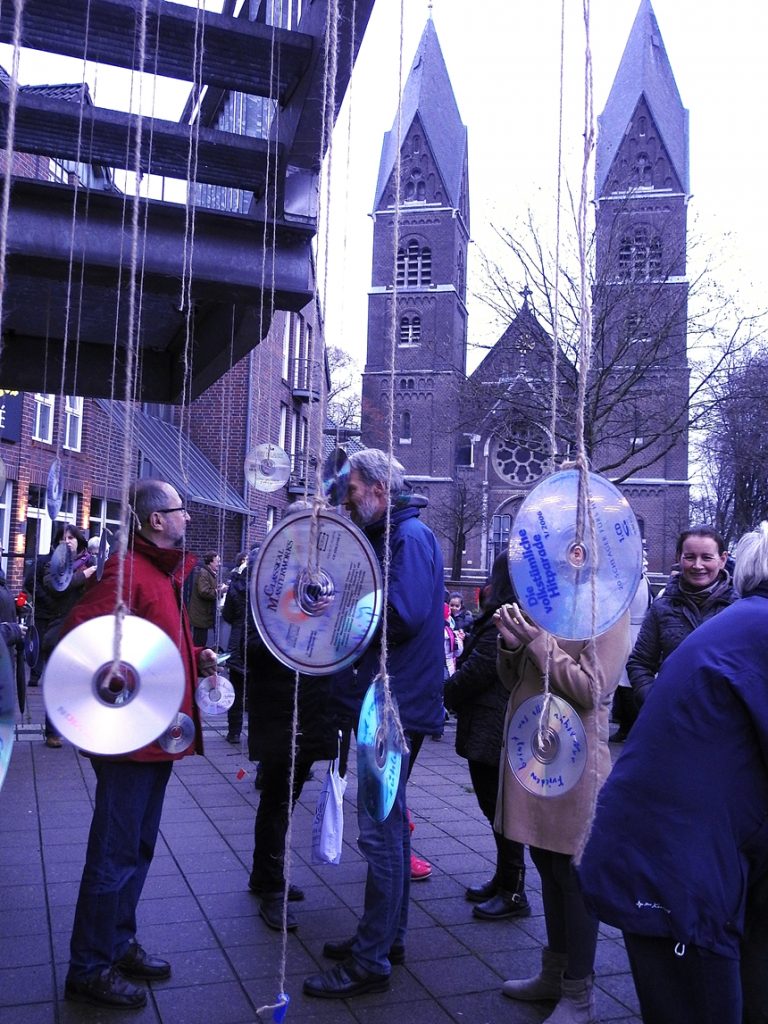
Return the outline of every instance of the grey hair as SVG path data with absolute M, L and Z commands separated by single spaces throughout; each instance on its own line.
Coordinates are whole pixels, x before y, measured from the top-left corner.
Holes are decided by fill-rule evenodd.
M 133 486 L 130 499 L 131 507 L 140 527 L 147 523 L 151 514 L 165 507 L 168 499 L 166 482 L 160 480 L 147 478 L 139 480 Z
M 390 494 L 395 495 L 403 491 L 405 487 L 405 469 L 397 459 L 378 449 L 370 448 L 353 453 L 349 458 L 350 469 L 358 472 L 362 480 L 368 487 L 376 483 L 386 487 L 391 467 Z
M 742 536 L 738 542 L 733 552 L 735 563 L 733 579 L 734 585 L 739 594 L 743 595 L 753 590 L 760 584 L 768 581 L 768 522 L 762 521 L 756 529 Z

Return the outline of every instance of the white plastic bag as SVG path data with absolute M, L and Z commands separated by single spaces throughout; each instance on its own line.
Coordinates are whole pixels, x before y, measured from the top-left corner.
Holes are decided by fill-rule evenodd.
M 318 799 L 312 833 L 312 863 L 339 864 L 341 858 L 343 834 L 343 798 L 347 783 L 347 779 L 341 777 L 338 770 L 338 763 L 335 759 L 330 762 Z

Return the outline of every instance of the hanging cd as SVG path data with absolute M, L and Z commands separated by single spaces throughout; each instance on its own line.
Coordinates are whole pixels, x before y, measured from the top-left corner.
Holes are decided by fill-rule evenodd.
M 247 481 L 254 488 L 263 492 L 270 492 L 275 491 L 285 485 L 289 478 L 291 467 L 290 458 L 282 448 L 272 443 L 261 443 L 250 451 L 246 457 L 244 468 Z
M 588 473 L 588 500 L 594 525 L 594 546 L 589 512 L 584 509 L 582 537 L 576 537 L 579 473 L 575 469 L 558 472 L 545 479 L 530 492 L 517 513 L 509 543 L 509 562 L 510 574 L 522 608 L 537 625 L 558 637 L 579 640 L 599 635 L 611 627 L 627 609 L 638 586 L 642 572 L 642 543 L 638 524 L 626 498 L 608 480 L 594 473 Z
M 66 739 L 85 751 L 97 754 L 118 755 L 133 752 L 156 740 L 175 718 L 183 697 L 185 685 L 184 666 L 178 649 L 166 633 L 149 621 L 136 616 L 128 616 L 122 622 L 121 651 L 125 657 L 113 665 L 116 616 L 106 615 L 85 622 L 66 635 L 54 649 L 47 663 L 43 683 L 43 694 L 46 711 L 54 726 Z
M 165 731 L 158 738 L 157 742 L 167 753 L 181 753 L 188 749 L 195 739 L 195 729 L 193 721 L 187 714 L 180 711 Z
M 528 698 L 513 713 L 507 733 L 507 759 L 514 777 L 528 792 L 540 797 L 551 798 L 566 793 L 578 783 L 586 766 L 587 750 L 586 734 L 580 718 L 568 702 L 557 696 L 550 694 L 548 701 L 544 695 Z
M 330 505 L 337 506 L 344 504 L 347 493 L 351 468 L 349 460 L 344 450 L 338 447 L 324 460 L 322 472 L 322 488 L 324 496 Z
M 61 510 L 63 499 L 62 465 L 60 460 L 57 456 L 53 461 L 48 472 L 46 494 L 46 506 L 50 520 L 55 520 Z
M 384 687 L 380 680 L 376 680 L 369 687 L 365 695 L 360 714 L 357 737 L 358 788 L 365 808 L 370 817 L 377 821 L 384 821 L 392 810 L 399 783 L 402 762 L 394 716 L 386 722 Z
M 3 783 L 8 769 L 14 740 L 15 729 L 14 722 L 0 719 L 0 789 L 2 789 Z
M 287 517 L 267 535 L 256 560 L 250 582 L 251 606 L 256 625 L 266 646 L 281 662 L 298 671 L 311 675 L 326 675 L 351 664 L 359 658 L 370 642 L 377 627 L 382 609 L 382 585 L 378 560 L 367 539 L 350 521 L 333 512 L 321 511 L 313 530 L 313 511 L 300 511 Z
M 15 730 L 16 683 L 11 656 L 5 643 L 0 643 L 0 787 L 1 789 L 9 765 Z
M 73 573 L 73 557 L 71 549 L 66 542 L 62 541 L 57 546 L 51 556 L 47 572 L 47 581 L 54 590 L 61 592 L 67 589 L 72 581 Z
M 24 641 L 16 643 L 15 660 L 16 687 L 19 710 L 24 713 L 26 705 L 26 691 L 27 687 L 26 674 L 26 661 L 24 655 Z
M 204 714 L 215 716 L 225 714 L 233 704 L 235 699 L 235 691 L 229 679 L 222 675 L 211 675 L 200 680 L 196 690 L 195 697 L 197 705 Z
M 104 569 L 108 555 L 107 536 L 106 530 L 103 530 L 100 537 L 96 565 L 96 571 L 95 575 L 98 582 L 101 580 L 103 575 Z
M 33 623 L 29 623 L 23 645 L 23 653 L 25 662 L 30 668 L 34 668 L 38 662 L 40 651 L 40 640 L 39 633 L 36 627 Z

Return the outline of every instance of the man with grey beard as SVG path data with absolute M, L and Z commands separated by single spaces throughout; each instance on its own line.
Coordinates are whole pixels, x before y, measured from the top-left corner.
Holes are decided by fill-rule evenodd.
M 409 768 L 425 735 L 439 732 L 443 726 L 443 562 L 440 548 L 431 530 L 418 519 L 427 498 L 412 493 L 405 483 L 403 465 L 380 450 L 369 449 L 353 454 L 346 505 L 353 521 L 363 530 L 384 568 L 388 506 L 390 522 L 387 625 L 387 672 L 410 750 L 403 757 L 398 788 L 392 809 L 384 821 L 376 821 L 368 814 L 358 787 L 359 847 L 368 862 L 364 909 L 354 937 L 325 943 L 323 955 L 342 962 L 324 972 L 305 979 L 304 993 L 321 998 L 344 998 L 388 989 L 392 964 L 404 963 L 410 880 L 410 834 L 405 792 Z M 381 653 L 380 640 L 372 643 L 354 670 L 335 688 L 347 714 L 357 722 L 365 693 L 378 673 Z

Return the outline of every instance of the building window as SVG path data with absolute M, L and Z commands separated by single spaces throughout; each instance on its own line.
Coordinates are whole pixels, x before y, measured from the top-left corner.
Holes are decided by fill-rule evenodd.
M 510 514 L 493 515 L 492 522 L 491 541 L 488 556 L 489 558 L 488 567 L 489 572 L 497 556 L 508 549 L 512 518 Z
M 474 467 L 473 454 L 473 445 L 474 435 L 470 434 L 463 434 L 458 442 L 457 449 L 457 466 Z
M 281 403 L 280 408 L 280 421 L 279 438 L 278 442 L 280 446 L 284 451 L 288 452 L 288 408 L 286 404 Z
M 293 319 L 293 314 L 287 313 L 285 319 L 283 338 L 282 363 L 282 379 L 287 382 L 289 378 L 291 343 Z
M 412 316 L 403 316 L 400 321 L 399 344 L 402 346 L 416 345 L 420 344 L 421 338 L 421 322 L 419 316 L 416 315 Z
M 400 418 L 400 435 L 399 440 L 400 444 L 410 445 L 412 443 L 411 424 L 411 413 L 408 411 L 402 411 Z
M 83 398 L 78 396 L 65 396 L 65 429 L 64 448 L 74 451 L 80 451 L 81 447 L 83 408 Z
M 268 532 L 272 530 L 275 524 L 276 516 L 276 508 L 273 506 L 268 506 L 266 516 L 266 531 Z
M 421 287 L 431 284 L 432 278 L 432 259 L 431 250 L 427 247 L 421 247 L 416 240 L 411 240 L 406 247 L 398 249 L 396 282 L 398 287 Z
M 7 481 L 4 488 L 0 493 L 0 553 L 2 553 L 1 563 L 3 571 L 7 573 L 8 566 L 6 554 L 8 550 L 10 535 L 10 514 L 12 502 L 13 490 L 13 485 L 12 481 Z
M 662 274 L 662 266 L 663 250 L 662 239 L 658 236 L 650 236 L 647 227 L 639 227 L 631 238 L 627 236 L 621 240 L 619 251 L 619 276 L 625 280 L 639 280 L 658 279 Z
M 52 444 L 53 432 L 53 424 L 55 404 L 55 398 L 54 394 L 35 393 L 34 397 L 35 405 L 34 425 L 32 439 L 48 444 Z
M 89 524 L 89 537 L 100 537 L 105 530 L 111 543 L 120 525 L 120 512 L 121 506 L 119 501 L 114 501 L 103 498 L 92 498 L 90 507 Z

